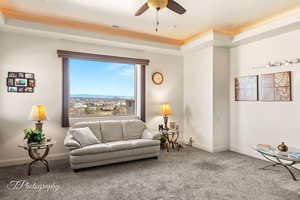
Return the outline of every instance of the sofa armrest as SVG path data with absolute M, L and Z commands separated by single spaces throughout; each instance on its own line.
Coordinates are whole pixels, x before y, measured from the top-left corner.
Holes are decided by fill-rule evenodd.
M 81 148 L 80 143 L 76 141 L 72 135 L 68 132 L 64 140 L 64 145 L 66 149 L 71 151 L 77 149 Z
M 147 129 L 145 129 L 142 136 L 142 139 L 146 139 L 159 140 L 161 139 L 161 134 L 160 132 Z

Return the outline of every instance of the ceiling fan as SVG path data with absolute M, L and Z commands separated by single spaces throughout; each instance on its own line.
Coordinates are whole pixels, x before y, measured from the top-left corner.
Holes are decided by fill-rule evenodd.
M 144 13 L 144 12 L 150 8 L 154 8 L 158 11 L 166 7 L 171 10 L 179 14 L 183 14 L 186 12 L 185 8 L 184 8 L 179 4 L 176 1 L 172 0 L 148 0 L 135 14 L 135 16 L 139 16 Z
M 167 7 L 169 9 L 181 15 L 185 13 L 186 11 L 186 9 L 182 7 L 182 6 L 175 1 L 173 0 L 148 0 L 135 14 L 135 16 L 139 16 L 143 14 L 144 12 L 150 8 L 153 8 L 157 10 L 156 23 L 156 32 L 158 32 L 158 27 L 159 23 L 158 16 L 158 11 L 160 11 L 162 9 Z

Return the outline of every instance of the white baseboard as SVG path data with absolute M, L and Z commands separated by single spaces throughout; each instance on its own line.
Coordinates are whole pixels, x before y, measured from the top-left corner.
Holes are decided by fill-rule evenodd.
M 24 157 L 20 158 L 4 160 L 0 160 L 0 167 L 5 167 L 9 166 L 20 165 L 25 164 L 31 161 L 32 160 L 28 157 Z M 61 153 L 57 154 L 50 154 L 47 156 L 47 160 L 52 160 L 67 159 L 68 157 L 68 153 Z
M 211 153 L 215 153 L 224 151 L 228 151 L 229 149 L 229 147 L 228 146 L 224 146 L 216 147 L 212 149 L 202 144 L 200 144 L 195 142 L 191 145 L 194 147 Z M 188 141 L 184 140 L 184 143 L 186 144 L 190 143 Z
M 213 150 L 210 148 L 204 145 L 200 144 L 194 142 L 192 145 L 194 147 L 208 152 L 213 153 Z
M 227 146 L 220 146 L 218 147 L 214 147 L 213 152 L 215 153 L 219 152 L 228 151 L 229 149 L 229 147 Z
M 212 152 L 209 148 L 204 145 L 194 142 L 192 143 L 192 147 L 194 147 L 208 152 Z M 185 140 L 183 140 L 184 144 L 188 145 L 189 143 L 189 141 Z

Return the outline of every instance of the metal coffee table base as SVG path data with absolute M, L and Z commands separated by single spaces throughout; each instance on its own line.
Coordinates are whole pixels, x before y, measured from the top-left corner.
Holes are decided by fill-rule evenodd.
M 295 182 L 296 180 L 297 182 L 297 179 L 295 175 L 292 171 L 291 169 L 294 169 L 300 172 L 300 170 L 295 167 L 294 166 L 294 165 L 299 164 L 300 164 L 300 162 L 292 161 L 289 162 L 291 163 L 286 163 L 282 162 L 279 158 L 275 157 L 273 157 L 277 160 L 276 161 L 271 159 L 266 155 L 260 152 L 259 152 L 262 156 L 268 160 L 273 163 L 273 164 L 266 166 L 262 168 L 259 168 L 263 170 L 264 170 L 270 167 L 281 166 L 285 168 L 290 174 Z

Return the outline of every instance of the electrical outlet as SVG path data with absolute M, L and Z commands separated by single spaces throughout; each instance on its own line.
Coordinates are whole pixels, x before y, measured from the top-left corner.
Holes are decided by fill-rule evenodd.
M 193 142 L 193 138 L 191 136 L 189 139 L 189 143 L 191 146 Z

